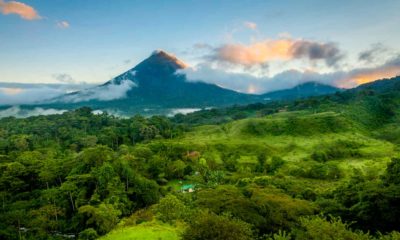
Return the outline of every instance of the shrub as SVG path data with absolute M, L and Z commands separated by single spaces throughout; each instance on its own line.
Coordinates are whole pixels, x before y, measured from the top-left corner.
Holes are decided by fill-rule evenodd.
M 311 155 L 311 159 L 315 160 L 313 161 L 322 162 L 326 162 L 328 160 L 328 156 L 327 156 L 326 152 L 322 151 L 317 151 L 315 152 Z
M 77 239 L 82 240 L 94 240 L 98 238 L 98 234 L 97 234 L 96 230 L 93 229 L 93 228 L 89 228 L 79 233 L 79 238 Z
M 121 213 L 120 211 L 115 209 L 111 204 L 106 204 L 102 203 L 97 207 L 95 207 L 90 205 L 86 205 L 79 208 L 79 213 L 83 215 L 87 218 L 86 224 L 90 226 L 96 226 L 97 231 L 101 234 L 107 233 L 109 231 L 117 224 L 119 219 L 118 217 Z
M 304 166 L 300 166 L 290 171 L 290 174 L 293 176 L 316 179 L 328 180 L 331 179 L 338 179 L 342 177 L 342 172 L 336 164 L 332 163 L 321 163 L 313 161 L 308 161 Z
M 360 231 L 355 232 L 350 229 L 348 224 L 342 222 L 340 218 L 333 218 L 330 220 L 325 219 L 327 218 L 317 216 L 319 217 L 312 217 L 302 218 L 300 221 L 300 229 L 293 231 L 296 240 L 334 240 L 338 239 L 355 240 L 367 240 L 372 239 L 371 236 Z
M 158 218 L 162 221 L 167 222 L 172 222 L 172 221 L 184 218 L 184 217 L 188 210 L 182 201 L 181 201 L 175 196 L 169 193 L 166 197 L 162 198 L 157 206 L 156 210 L 158 214 Z
M 224 215 L 220 216 L 212 213 L 206 212 L 202 212 L 196 216 L 195 220 L 189 224 L 188 228 L 187 228 L 182 237 L 183 240 L 202 240 L 206 239 L 219 240 L 251 240 L 253 236 L 250 225 L 247 223 Z
M 124 219 L 124 226 L 130 226 L 143 223 L 144 222 L 149 222 L 153 220 L 153 212 L 149 209 L 141 209 L 137 211 L 128 218 L 126 219 Z
M 272 174 L 274 173 L 285 164 L 285 162 L 282 158 L 277 156 L 273 156 L 269 164 L 268 165 L 267 171 L 268 173 L 272 173 Z

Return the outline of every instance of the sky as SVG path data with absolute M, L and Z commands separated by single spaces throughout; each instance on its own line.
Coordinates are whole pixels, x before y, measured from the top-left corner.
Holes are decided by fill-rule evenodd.
M 0 0 L 0 83 L 25 83 L 18 88 L 5 87 L 0 84 L 0 100 L 20 93 L 22 86 L 38 83 L 69 84 L 79 88 L 86 84 L 102 83 L 129 69 L 147 57 L 156 49 L 162 49 L 176 56 L 191 67 L 183 71 L 190 82 L 201 80 L 243 92 L 258 93 L 290 87 L 302 82 L 312 80 L 346 88 L 378 79 L 400 75 L 400 0 L 338 0 L 334 1 L 304 0 L 289 1 L 281 0 L 153 0 L 22 0 L 16 1 Z

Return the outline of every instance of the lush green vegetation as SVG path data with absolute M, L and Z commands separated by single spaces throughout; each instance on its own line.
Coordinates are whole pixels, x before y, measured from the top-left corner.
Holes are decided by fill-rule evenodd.
M 123 240 L 151 240 L 155 239 L 160 240 L 176 240 L 180 239 L 182 228 L 181 228 L 163 223 L 151 222 L 148 222 L 140 224 L 134 226 L 130 226 L 118 228 L 110 232 L 107 236 L 100 238 L 102 240 L 116 240 L 114 239 Z
M 399 113 L 400 99 L 399 88 L 392 87 L 382 91 L 368 88 L 290 102 L 278 102 L 209 110 L 170 118 L 156 116 L 150 118 L 136 117 L 121 119 L 106 114 L 94 115 L 89 108 L 83 108 L 60 115 L 33 117 L 24 119 L 6 118 L 0 120 L 0 239 L 97 239 L 216 239 L 400 239 L 400 196 Z

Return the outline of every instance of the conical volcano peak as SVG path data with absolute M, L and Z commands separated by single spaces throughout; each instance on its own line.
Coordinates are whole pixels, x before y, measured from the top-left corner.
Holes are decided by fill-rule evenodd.
M 188 65 L 183 62 L 173 55 L 166 52 L 162 50 L 155 50 L 150 56 L 131 69 L 125 72 L 104 84 L 119 84 L 125 80 L 129 80 L 134 81 L 136 85 L 139 83 L 143 85 L 143 81 L 149 82 L 158 81 L 176 73 L 176 71 L 188 67 Z
M 167 51 L 161 50 L 155 50 L 147 60 L 152 59 L 156 60 L 158 62 L 162 62 L 166 63 L 167 62 L 175 65 L 177 69 L 182 69 L 188 67 L 188 65 L 182 61 L 178 59 L 175 55 L 165 52 Z
M 173 56 L 173 55 L 168 53 L 165 51 L 161 49 L 156 49 L 158 50 L 154 50 L 151 55 L 158 55 L 169 56 Z

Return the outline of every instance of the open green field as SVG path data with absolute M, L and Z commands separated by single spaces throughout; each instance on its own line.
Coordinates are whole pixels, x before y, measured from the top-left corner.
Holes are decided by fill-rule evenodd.
M 170 225 L 154 221 L 152 222 L 148 222 L 140 224 L 135 226 L 125 227 L 118 227 L 114 230 L 99 239 L 102 240 L 177 240 L 181 238 L 179 236 L 182 231 L 182 229 L 178 227 L 174 227 Z

